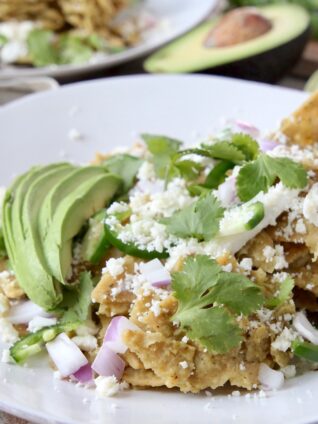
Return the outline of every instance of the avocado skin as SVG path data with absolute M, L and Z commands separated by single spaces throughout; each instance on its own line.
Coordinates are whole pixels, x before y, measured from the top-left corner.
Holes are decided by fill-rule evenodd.
M 219 75 L 231 77 L 268 83 L 274 83 L 281 79 L 288 70 L 297 63 L 310 36 L 311 30 L 309 26 L 302 34 L 287 43 L 265 52 L 245 59 L 209 69 L 198 73 Z

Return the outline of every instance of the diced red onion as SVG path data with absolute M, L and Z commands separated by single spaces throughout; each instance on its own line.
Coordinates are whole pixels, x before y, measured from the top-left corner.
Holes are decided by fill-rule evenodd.
M 264 140 L 260 140 L 259 143 L 260 149 L 264 152 L 270 151 L 279 146 L 279 142 L 278 144 L 276 141 L 268 139 L 262 139 Z
M 136 187 L 142 192 L 152 194 L 150 195 L 161 193 L 164 191 L 164 181 L 160 180 L 151 181 L 147 180 L 141 180 L 137 183 Z
M 88 362 L 87 364 L 83 366 L 77 371 L 73 374 L 73 377 L 81 383 L 88 383 L 93 380 L 93 371 L 91 366 Z
M 275 390 L 281 388 L 284 383 L 284 375 L 281 371 L 277 371 L 270 368 L 267 364 L 263 363 L 260 365 L 259 372 L 259 376 L 258 374 L 259 381 L 262 385 L 264 389 L 269 390 Z
M 293 321 L 293 324 L 295 328 L 301 336 L 313 343 L 313 344 L 318 345 L 318 330 L 314 328 L 307 318 L 304 312 L 297 312 Z
M 152 283 L 152 287 L 153 286 L 157 288 L 166 288 L 170 286 L 171 284 L 171 279 L 167 280 L 159 281 L 158 282 Z
M 237 198 L 236 179 L 234 176 L 229 176 L 218 188 L 218 197 L 220 201 L 223 206 L 227 207 L 231 205 L 235 202 Z
M 62 377 L 66 377 L 71 375 L 77 372 L 81 367 L 85 366 L 88 362 L 85 356 L 78 347 L 65 333 L 61 333 L 52 341 L 47 343 L 46 347 L 51 358 L 54 363 L 62 376 Z
M 92 365 L 92 369 L 98 374 L 105 377 L 114 376 L 119 380 L 120 380 L 123 374 L 125 367 L 125 362 L 114 352 L 104 343 L 103 343 Z
M 114 353 L 119 353 L 123 354 L 127 351 L 127 347 L 125 343 L 124 343 L 122 339 L 122 335 L 125 330 L 140 331 L 140 328 L 131 322 L 130 320 L 123 316 L 117 316 L 112 319 L 108 327 L 104 338 L 104 342 L 110 350 L 111 349 Z
M 258 128 L 247 122 L 245 121 L 237 120 L 234 122 L 238 129 L 246 134 L 250 135 L 251 137 L 256 138 L 258 137 L 260 132 Z
M 139 267 L 141 273 L 146 279 L 150 283 L 155 287 L 166 286 L 171 283 L 171 276 L 167 269 L 162 265 L 159 259 L 154 259 L 149 262 L 140 264 Z
M 8 317 L 9 321 L 13 324 L 26 324 L 30 322 L 34 318 L 38 316 L 45 317 L 50 317 L 53 316 L 45 312 L 42 308 L 31 301 L 27 300 L 11 307 L 9 313 Z

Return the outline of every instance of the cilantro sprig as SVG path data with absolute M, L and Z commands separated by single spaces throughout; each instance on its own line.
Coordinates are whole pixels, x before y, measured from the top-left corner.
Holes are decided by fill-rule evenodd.
M 202 166 L 198 163 L 192 160 L 180 160 L 183 155 L 180 155 L 180 149 L 183 143 L 179 140 L 160 135 L 142 134 L 141 136 L 147 146 L 149 151 L 152 155 L 152 159 L 155 169 L 156 175 L 161 179 L 165 179 L 167 182 L 176 177 L 181 177 L 187 180 L 195 180 L 200 174 L 202 170 Z
M 177 322 L 190 338 L 199 342 L 209 350 L 220 353 L 224 353 L 239 345 L 242 338 L 241 331 L 235 319 L 238 314 L 248 315 L 257 310 L 264 302 L 264 297 L 259 287 L 240 274 L 224 272 L 215 260 L 203 255 L 199 255 L 195 257 L 190 257 L 186 260 L 182 271 L 173 273 L 172 278 L 172 287 L 174 291 L 174 295 L 178 301 L 178 310 L 171 319 Z
M 166 137 L 146 134 L 142 136 L 153 156 L 153 160 L 158 177 L 163 178 L 167 181 L 175 177 L 180 176 L 191 181 L 196 181 L 201 171 L 200 167 L 195 161 L 183 159 L 189 155 L 198 155 L 219 161 L 208 175 L 204 183 L 195 183 L 189 187 L 190 193 L 204 193 L 212 189 L 216 189 L 226 178 L 228 171 L 237 165 L 241 166 L 236 183 L 238 196 L 241 201 L 245 202 L 253 198 L 261 191 L 266 192 L 276 181 L 281 181 L 285 187 L 292 189 L 296 188 L 303 189 L 307 184 L 307 174 L 305 168 L 300 164 L 286 157 L 272 157 L 260 151 L 257 141 L 247 134 L 228 132 L 225 139 L 216 139 L 209 143 L 203 143 L 200 147 L 181 150 L 182 142 Z
M 307 184 L 307 174 L 305 168 L 300 164 L 288 158 L 275 157 L 271 157 L 264 153 L 261 153 L 255 160 L 246 164 L 241 168 L 237 178 L 237 190 L 239 198 L 244 202 L 249 200 L 256 196 L 261 191 L 266 192 L 275 182 L 278 178 L 282 182 L 284 186 L 291 189 L 304 188 Z
M 168 218 L 165 218 L 161 221 L 166 225 L 168 233 L 169 233 L 181 238 L 192 237 L 196 238 L 201 241 L 209 241 L 219 232 L 219 224 L 224 214 L 224 210 L 216 197 L 211 192 L 206 195 L 204 195 L 191 205 L 188 206 Z

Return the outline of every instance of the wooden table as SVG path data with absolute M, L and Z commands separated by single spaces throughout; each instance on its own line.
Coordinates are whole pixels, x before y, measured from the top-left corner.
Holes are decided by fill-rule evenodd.
M 278 84 L 279 85 L 302 90 L 308 78 L 314 71 L 318 69 L 318 65 L 316 61 L 318 60 L 318 43 L 309 42 L 301 60 L 298 63 Z M 120 66 L 106 72 L 105 71 L 91 77 L 85 79 L 91 79 L 109 76 L 116 76 L 133 74 L 138 73 L 143 73 L 140 60 L 132 63 Z M 0 424 L 32 424 L 25 421 L 0 412 Z M 5 90 L 0 90 L 0 105 L 21 96 L 21 93 L 6 92 Z

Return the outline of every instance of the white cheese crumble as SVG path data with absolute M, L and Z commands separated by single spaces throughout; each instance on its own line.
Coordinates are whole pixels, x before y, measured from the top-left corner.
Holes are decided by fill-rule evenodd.
M 297 220 L 295 227 L 295 231 L 299 234 L 306 234 L 307 232 L 307 230 L 303 219 L 301 218 Z
M 183 336 L 181 340 L 182 343 L 187 343 L 189 341 L 189 337 L 185 336 Z
M 93 335 L 93 336 L 97 334 L 99 330 L 98 328 L 93 321 L 89 320 L 85 322 L 85 324 L 78 326 L 76 330 L 76 335 L 81 336 Z
M 189 366 L 187 361 L 182 361 L 180 362 L 179 363 L 180 367 L 184 369 L 187 369 Z
M 225 272 L 232 272 L 233 268 L 233 265 L 230 263 L 227 264 L 222 266 L 222 270 Z
M 143 181 L 155 180 L 156 179 L 156 175 L 154 166 L 151 162 L 147 161 L 144 161 L 142 165 L 140 167 L 137 174 L 137 179 Z
M 4 363 L 14 363 L 13 359 L 11 358 L 10 351 L 9 349 L 5 349 L 2 351 L 1 362 Z
M 285 259 L 283 246 L 279 245 L 277 245 L 274 247 L 268 245 L 264 247 L 263 252 L 264 257 L 266 262 L 268 263 L 273 261 L 274 263 L 274 268 L 275 270 L 279 270 L 288 267 L 288 263 Z
M 36 317 L 35 317 L 29 322 L 28 327 L 28 331 L 34 333 L 45 327 L 48 327 L 56 324 L 57 323 L 57 319 L 55 318 L 47 318 L 38 316 Z
M 308 221 L 316 226 L 318 226 L 318 183 L 315 183 L 311 188 L 306 196 L 304 200 L 303 208 L 303 212 L 304 216 Z
M 151 310 L 156 318 L 157 317 L 161 314 L 160 301 L 152 299 L 152 304 L 150 308 L 150 312 Z
M 14 343 L 19 339 L 19 335 L 17 331 L 8 319 L 4 318 L 0 318 L 0 336 L 3 343 L 13 344 Z
M 251 271 L 253 266 L 253 262 L 251 258 L 243 258 L 239 264 L 240 267 L 245 271 Z
M 89 352 L 93 351 L 97 349 L 97 338 L 92 335 L 86 335 L 84 336 L 74 336 L 71 340 L 83 351 Z
M 278 336 L 271 345 L 274 349 L 285 352 L 291 347 L 291 343 L 295 340 L 297 336 L 296 332 L 289 328 L 285 327 L 282 332 Z
M 281 370 L 283 373 L 286 379 L 288 379 L 292 378 L 296 376 L 296 366 L 294 365 L 288 365 L 285 367 L 281 368 Z
M 115 376 L 106 377 L 102 376 L 99 376 L 94 380 L 96 385 L 96 392 L 99 397 L 108 397 L 115 396 L 120 391 L 123 389 L 127 388 L 127 384 L 118 382 Z
M 120 258 L 114 259 L 116 258 L 110 258 L 106 263 L 106 268 L 103 268 L 103 273 L 108 272 L 114 278 L 115 278 L 124 273 L 125 258 Z

